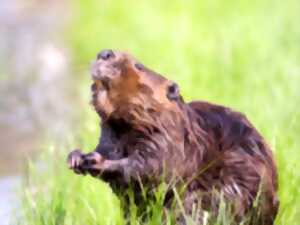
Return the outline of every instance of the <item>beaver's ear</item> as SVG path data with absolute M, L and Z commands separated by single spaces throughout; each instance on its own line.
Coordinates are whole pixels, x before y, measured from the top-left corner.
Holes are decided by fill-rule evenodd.
M 180 97 L 180 91 L 178 85 L 176 83 L 172 83 L 168 85 L 167 88 L 167 96 L 169 100 L 178 100 Z

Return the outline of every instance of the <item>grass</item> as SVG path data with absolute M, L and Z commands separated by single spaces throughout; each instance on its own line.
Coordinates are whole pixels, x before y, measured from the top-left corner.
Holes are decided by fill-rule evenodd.
M 79 145 L 86 151 L 91 151 L 96 144 L 99 132 L 97 115 L 88 107 L 89 90 L 88 65 L 100 49 L 109 48 L 127 50 L 151 68 L 178 82 L 185 100 L 200 99 L 226 105 L 245 113 L 266 138 L 274 150 L 279 172 L 279 181 L 280 211 L 276 221 L 276 225 L 299 225 L 300 207 L 300 130 L 300 17 L 300 0 L 279 1 L 275 0 L 232 1 L 199 0 L 183 1 L 163 1 L 159 0 L 147 1 L 126 0 L 104 1 L 78 0 L 72 2 L 73 17 L 70 26 L 66 27 L 65 40 L 72 52 L 75 78 L 81 81 L 78 90 L 86 104 L 80 123 L 80 131 L 66 135 L 66 143 L 61 147 L 51 143 L 41 156 L 41 161 L 47 166 L 42 170 L 31 163 L 28 181 L 25 185 L 25 192 L 23 206 L 26 223 L 36 225 L 47 224 L 95 224 L 104 225 L 124 223 L 119 201 L 112 193 L 107 185 L 93 178 L 76 176 L 67 170 L 65 159 L 67 152 Z M 158 203 L 153 202 L 149 209 L 159 211 L 149 220 L 148 224 L 161 224 Z M 134 224 L 139 224 L 138 209 L 132 206 L 130 221 Z M 231 222 L 223 222 L 218 223 L 225 225 Z

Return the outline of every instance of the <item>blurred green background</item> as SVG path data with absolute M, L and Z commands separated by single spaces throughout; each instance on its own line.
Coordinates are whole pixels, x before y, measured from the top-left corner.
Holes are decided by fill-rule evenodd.
M 25 224 L 122 224 L 123 219 L 116 199 L 106 185 L 89 177 L 77 177 L 68 170 L 65 164 L 66 153 L 79 145 L 86 151 L 92 151 L 97 142 L 99 134 L 99 119 L 89 105 L 90 92 L 89 65 L 101 49 L 108 48 L 128 51 L 150 68 L 177 82 L 186 101 L 194 99 L 205 100 L 231 107 L 244 113 L 263 134 L 273 148 L 279 171 L 279 192 L 281 204 L 276 224 L 289 225 L 296 225 L 300 224 L 300 77 L 300 0 L 279 1 L 275 0 L 232 1 L 200 0 L 149 1 L 121 0 L 27 1 L 3 1 L 0 11 L 0 42 L 0 95 L 1 153 L 4 157 L 0 158 L 0 197 L 10 195 L 7 199 L 19 202 L 15 208 L 21 209 Z M 13 211 L 0 203 L 0 217 L 7 218 Z M 17 191 L 21 196 L 7 190 L 12 186 L 17 187 L 21 182 L 23 186 Z M 32 159 L 27 167 L 27 156 Z M 161 224 L 154 219 L 151 224 Z M 138 224 L 139 218 L 131 218 Z

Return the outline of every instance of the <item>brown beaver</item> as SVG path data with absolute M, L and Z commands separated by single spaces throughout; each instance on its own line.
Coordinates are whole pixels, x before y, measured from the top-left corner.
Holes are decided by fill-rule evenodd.
M 141 181 L 147 184 L 158 184 L 163 176 L 165 181 L 178 180 L 186 186 L 183 201 L 186 212 L 191 213 L 193 205 L 201 198 L 201 207 L 206 210 L 217 210 L 220 200 L 213 192 L 217 191 L 223 195 L 225 200 L 233 206 L 233 215 L 238 222 L 248 213 L 253 211 L 252 205 L 259 195 L 259 206 L 255 208 L 260 222 L 255 224 L 273 224 L 279 205 L 276 194 L 277 188 L 277 173 L 271 150 L 262 137 L 243 114 L 234 111 L 229 108 L 200 101 L 185 103 L 180 93 L 177 84 L 149 69 L 128 54 L 118 51 L 104 50 L 99 53 L 91 71 L 93 81 L 92 90 L 92 104 L 102 120 L 101 126 L 102 132 L 100 141 L 94 152 L 85 155 L 79 150 L 72 151 L 68 157 L 69 167 L 77 173 L 99 176 L 112 183 L 116 182 L 121 186 L 133 181 Z

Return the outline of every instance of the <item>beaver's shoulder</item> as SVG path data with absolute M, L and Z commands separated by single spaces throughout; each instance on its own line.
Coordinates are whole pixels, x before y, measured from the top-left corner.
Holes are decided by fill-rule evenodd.
M 211 135 L 213 135 L 215 139 L 219 144 L 222 149 L 232 148 L 236 146 L 242 146 L 247 154 L 253 155 L 258 154 L 262 154 L 269 157 L 268 148 L 263 138 L 255 128 L 250 122 L 245 115 L 230 108 L 219 105 L 206 102 L 202 101 L 194 101 L 187 104 L 195 113 L 202 128 Z M 258 147 L 259 152 L 254 152 L 253 143 L 255 143 Z

